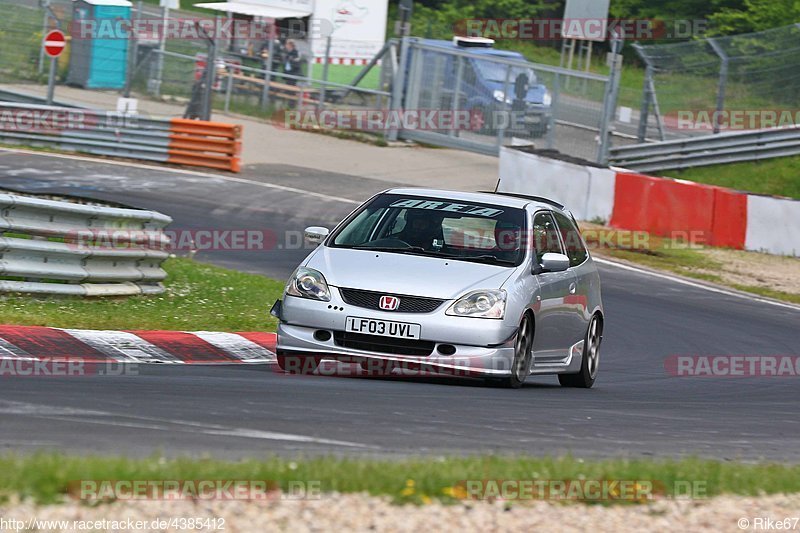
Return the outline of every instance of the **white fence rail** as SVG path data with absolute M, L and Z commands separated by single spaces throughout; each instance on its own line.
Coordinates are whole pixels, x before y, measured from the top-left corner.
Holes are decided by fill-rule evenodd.
M 160 267 L 169 254 L 164 250 L 168 241 L 162 230 L 173 220 L 168 216 L 151 211 L 77 204 L 64 201 L 49 200 L 4 193 L 0 193 L 0 292 L 13 292 L 86 296 L 117 296 L 162 293 L 166 272 Z

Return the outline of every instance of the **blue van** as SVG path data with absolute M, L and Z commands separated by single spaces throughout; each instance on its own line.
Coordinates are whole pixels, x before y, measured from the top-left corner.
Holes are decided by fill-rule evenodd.
M 445 109 L 452 107 L 452 97 L 458 77 L 458 56 L 446 52 L 453 51 L 468 52 L 462 67 L 458 109 L 480 112 L 484 118 L 481 133 L 496 134 L 500 120 L 505 116 L 512 118 L 505 121 L 504 126 L 509 134 L 537 138 L 542 137 L 549 132 L 552 122 L 552 97 L 546 86 L 539 83 L 535 72 L 531 67 L 513 66 L 510 70 L 506 64 L 492 61 L 498 59 L 527 61 L 520 52 L 493 49 L 490 39 L 456 38 L 452 41 L 420 39 L 419 43 L 426 46 L 423 50 L 424 69 L 422 84 L 428 87 L 433 84 L 441 85 L 441 101 L 428 103 L 434 107 Z M 430 65 L 444 65 L 444 74 L 431 73 Z M 434 47 L 443 50 L 440 58 L 435 57 Z

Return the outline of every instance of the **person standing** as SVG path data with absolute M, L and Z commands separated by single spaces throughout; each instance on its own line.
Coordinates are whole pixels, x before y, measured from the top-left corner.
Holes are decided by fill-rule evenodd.
M 283 57 L 284 69 L 284 73 L 294 76 L 301 76 L 301 59 L 294 40 L 290 39 L 286 43 Z M 297 85 L 297 78 L 286 78 L 285 80 L 288 85 Z

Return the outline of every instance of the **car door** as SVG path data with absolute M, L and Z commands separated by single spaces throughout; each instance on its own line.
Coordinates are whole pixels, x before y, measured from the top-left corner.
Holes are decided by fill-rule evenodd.
M 577 288 L 575 273 L 569 269 L 563 272 L 538 272 L 536 276 L 539 283 L 540 299 L 535 303 L 536 317 L 534 343 L 534 364 L 536 368 L 546 365 L 560 364 L 567 360 L 574 327 L 574 314 L 569 305 L 570 296 Z M 565 254 L 565 252 L 559 230 L 551 211 L 539 211 L 534 216 L 532 227 L 533 244 L 535 252 L 534 263 L 539 266 L 545 253 Z
M 554 211 L 554 216 L 559 229 L 566 252 L 570 260 L 570 270 L 575 276 L 576 284 L 575 291 L 568 296 L 566 303 L 574 316 L 570 324 L 570 329 L 574 344 L 583 340 L 591 318 L 592 309 L 590 305 L 591 295 L 597 289 L 596 284 L 600 282 L 595 269 L 588 261 L 589 255 L 577 226 L 571 218 Z

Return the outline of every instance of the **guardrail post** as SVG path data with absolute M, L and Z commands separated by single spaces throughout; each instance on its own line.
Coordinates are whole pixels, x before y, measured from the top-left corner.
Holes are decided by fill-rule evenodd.
M 268 49 L 268 57 L 264 64 L 265 71 L 264 76 L 264 86 L 262 90 L 261 103 L 262 110 L 266 111 L 268 109 L 270 97 L 269 94 L 271 83 L 271 68 L 274 63 L 275 44 L 274 23 L 270 25 Z
M 620 77 L 622 65 L 622 54 L 623 40 L 615 33 L 611 43 L 611 69 L 608 81 L 606 83 L 606 92 L 604 100 L 604 107 L 600 125 L 599 146 L 597 162 L 602 165 L 608 164 L 608 151 L 610 147 L 611 139 L 611 133 L 613 130 L 613 123 L 615 119 L 617 100 L 620 82 Z
M 162 9 L 162 20 L 161 33 L 159 41 L 159 51 L 156 68 L 156 79 L 152 81 L 152 91 L 155 97 L 160 97 L 164 66 L 167 34 L 167 28 L 169 20 L 169 8 L 165 5 Z
M 232 94 L 233 84 L 233 72 L 231 67 L 228 67 L 228 72 L 226 88 L 225 100 L 224 109 L 225 113 L 228 113 L 230 109 L 230 103 Z
M 721 126 L 720 123 L 720 116 L 725 106 L 726 90 L 729 66 L 729 60 L 728 56 L 716 40 L 710 37 L 708 41 L 715 53 L 719 56 L 721 61 L 717 95 L 716 110 L 713 123 L 713 133 L 716 134 L 720 133 Z
M 391 103 L 390 107 L 392 111 L 401 111 L 403 104 L 403 100 L 405 89 L 406 71 L 408 66 L 409 56 L 411 52 L 411 42 L 409 37 L 403 37 L 401 41 L 401 55 L 399 68 L 393 80 Z M 394 129 L 389 131 L 388 138 L 389 141 L 396 141 L 398 138 L 399 131 Z M 421 61 L 421 56 L 416 60 Z
M 49 26 L 49 10 L 50 0 L 43 0 L 44 13 L 42 34 L 43 36 L 47 34 Z M 44 71 L 45 51 L 43 46 L 41 46 L 39 54 L 38 69 L 39 74 L 42 74 Z
M 317 110 L 319 112 L 323 110 L 326 97 L 326 91 L 329 73 L 330 54 L 332 42 L 332 37 L 330 34 L 327 38 L 324 59 L 321 88 L 318 99 Z
M 139 0 L 133 25 L 130 35 L 130 40 L 128 54 L 128 63 L 126 71 L 126 77 L 123 95 L 126 98 L 130 98 L 131 88 L 136 67 L 136 63 L 138 58 L 138 38 L 134 30 L 139 27 L 139 20 L 140 20 L 143 7 L 143 0 Z
M 512 66 L 507 64 L 506 69 L 506 75 L 503 90 L 503 100 L 500 104 L 500 108 L 506 112 L 499 115 L 504 117 L 497 131 L 496 142 L 496 147 L 498 154 L 504 142 L 506 129 L 511 125 L 511 121 L 514 120 L 513 111 L 510 105 L 505 102 L 508 99 L 511 92 L 511 78 Z M 494 123 L 494 119 L 499 116 L 496 112 L 492 112 L 492 123 Z
M 554 78 L 552 94 L 550 121 L 550 126 L 548 131 L 546 145 L 548 149 L 553 149 L 555 145 L 556 113 L 559 108 L 559 104 L 561 88 L 561 73 L 555 73 Z
M 463 78 L 464 64 L 463 58 L 459 56 L 457 59 L 458 64 L 456 78 L 456 82 L 453 93 L 451 105 L 451 110 L 454 117 L 459 107 L 459 103 Z M 452 137 L 456 137 L 458 133 L 455 128 L 455 120 L 452 121 L 452 126 L 448 133 Z

